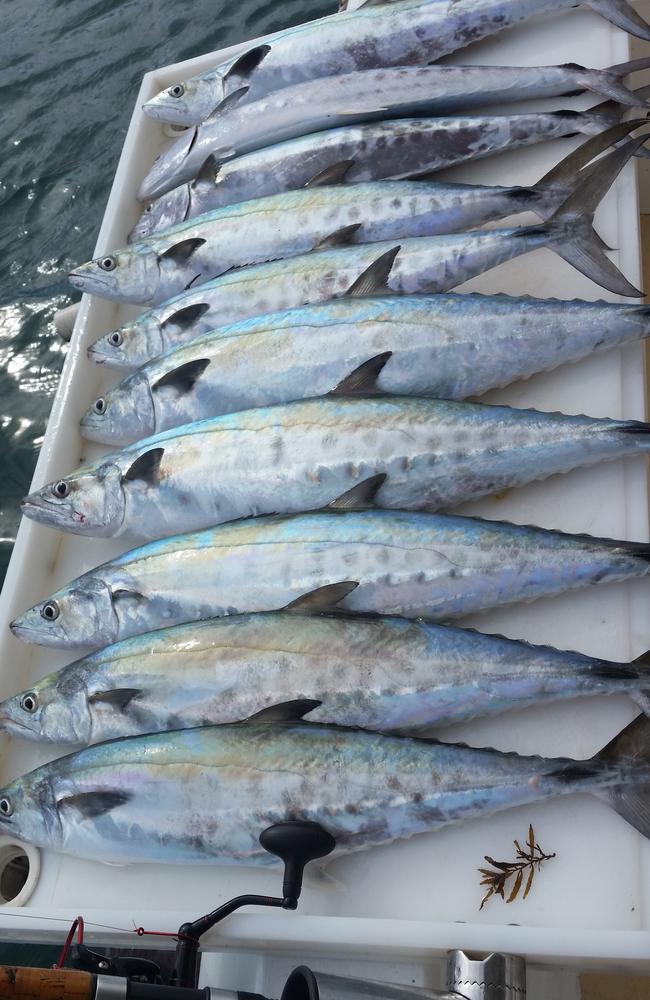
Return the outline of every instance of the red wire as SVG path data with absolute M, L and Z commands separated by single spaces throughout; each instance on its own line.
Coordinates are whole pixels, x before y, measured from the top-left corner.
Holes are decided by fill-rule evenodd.
M 76 932 L 77 932 L 77 940 L 79 944 L 83 944 L 84 932 L 84 920 L 82 916 L 78 916 L 73 922 L 67 936 L 58 961 L 54 967 L 60 969 L 64 967 L 70 948 Z

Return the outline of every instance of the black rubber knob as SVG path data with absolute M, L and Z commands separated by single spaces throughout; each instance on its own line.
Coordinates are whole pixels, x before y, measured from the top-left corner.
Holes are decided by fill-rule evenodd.
M 292 821 L 273 825 L 262 832 L 259 838 L 260 843 L 264 849 L 280 858 L 285 864 L 283 884 L 283 895 L 286 900 L 298 900 L 301 890 L 304 867 L 311 861 L 330 854 L 334 849 L 336 843 L 333 837 L 317 823 L 308 821 Z

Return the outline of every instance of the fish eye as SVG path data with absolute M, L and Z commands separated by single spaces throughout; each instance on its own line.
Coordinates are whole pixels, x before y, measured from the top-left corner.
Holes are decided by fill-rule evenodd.
M 0 812 L 3 816 L 8 817 L 12 815 L 13 811 L 13 807 L 9 798 L 3 796 L 0 800 Z
M 116 331 L 110 335 L 109 340 L 110 344 L 117 347 L 121 346 L 123 339 L 122 334 L 118 331 Z
M 93 406 L 94 412 L 100 415 L 104 414 L 106 410 L 106 400 L 102 397 L 98 397 Z
M 53 621 L 57 619 L 59 615 L 59 608 L 56 602 L 52 601 L 48 601 L 43 606 L 41 610 L 41 616 L 48 621 Z
M 70 489 L 68 484 L 65 480 L 60 480 L 53 485 L 52 490 L 53 494 L 57 497 L 61 498 L 65 498 L 69 493 Z
M 26 712 L 31 714 L 35 712 L 38 706 L 38 699 L 36 693 L 30 692 L 23 696 L 20 702 L 21 708 Z
M 168 94 L 175 98 L 179 98 L 183 96 L 185 90 L 182 84 L 177 84 L 168 89 Z
M 107 256 L 104 258 L 97 262 L 101 268 L 106 271 L 111 271 L 116 268 L 117 263 L 115 258 L 111 256 Z

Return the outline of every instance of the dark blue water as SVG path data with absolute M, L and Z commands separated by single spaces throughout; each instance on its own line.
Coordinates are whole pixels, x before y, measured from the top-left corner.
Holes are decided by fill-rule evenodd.
M 19 521 L 19 501 L 28 489 L 66 350 L 52 327 L 55 310 L 73 301 L 65 277 L 72 264 L 87 259 L 91 254 L 142 74 L 151 69 L 334 11 L 334 3 L 323 0 L 217 0 L 97 0 L 0 0 L 0 101 L 4 148 L 0 174 L 0 499 L 0 583 L 4 576 Z

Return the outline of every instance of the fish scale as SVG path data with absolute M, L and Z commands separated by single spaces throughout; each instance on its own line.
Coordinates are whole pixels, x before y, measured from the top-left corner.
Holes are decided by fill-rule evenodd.
M 237 613 L 278 609 L 323 586 L 353 580 L 359 584 L 340 604 L 344 610 L 396 615 L 440 621 L 508 603 L 526 601 L 598 583 L 649 575 L 648 544 L 572 535 L 538 528 L 441 514 L 370 510 L 347 512 L 330 511 L 281 517 L 261 517 L 229 523 L 212 529 L 156 541 L 130 551 L 86 573 L 15 619 L 10 626 L 19 638 L 44 645 L 91 648 L 168 625 Z

